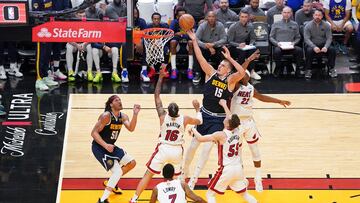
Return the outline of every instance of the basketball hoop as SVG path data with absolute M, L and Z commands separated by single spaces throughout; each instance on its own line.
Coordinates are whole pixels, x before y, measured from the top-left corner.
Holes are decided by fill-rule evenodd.
M 158 63 L 160 63 L 164 61 L 164 47 L 167 42 L 174 36 L 174 31 L 170 29 L 166 28 L 149 28 L 143 30 L 143 35 L 146 53 L 146 60 L 148 64 L 148 65 L 152 66 Z

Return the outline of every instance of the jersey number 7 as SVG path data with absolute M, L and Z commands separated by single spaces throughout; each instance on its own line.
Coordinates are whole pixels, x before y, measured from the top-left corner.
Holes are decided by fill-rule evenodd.
M 175 203 L 177 195 L 178 194 L 171 194 L 173 195 L 169 195 L 169 199 L 171 200 L 171 203 Z

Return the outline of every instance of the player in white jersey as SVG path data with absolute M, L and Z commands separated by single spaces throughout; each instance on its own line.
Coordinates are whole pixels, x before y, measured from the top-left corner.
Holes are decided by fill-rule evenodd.
M 240 145 L 240 138 L 238 130 L 238 126 L 240 125 L 240 119 L 236 114 L 232 114 L 226 104 L 226 101 L 222 99 L 219 103 L 224 108 L 226 113 L 226 117 L 224 120 L 224 128 L 222 131 L 218 131 L 208 135 L 201 136 L 199 132 L 194 128 L 192 128 L 192 132 L 194 133 L 194 137 L 200 142 L 213 142 L 217 143 L 218 147 L 218 164 L 219 168 L 214 177 L 210 181 L 208 185 L 208 190 L 206 195 L 209 203 L 216 203 L 215 193 L 222 195 L 226 190 L 228 186 L 236 193 L 240 193 L 247 202 L 251 203 L 255 203 L 257 202 L 255 198 L 247 192 L 247 188 L 248 182 L 243 174 L 243 170 L 241 162 L 241 158 L 238 153 Z
M 278 103 L 286 107 L 290 105 L 290 101 L 282 100 L 277 99 L 269 96 L 264 95 L 258 92 L 249 82 L 250 74 L 247 70 L 247 73 L 243 78 L 237 85 L 231 101 L 231 108 L 230 106 L 231 113 L 238 115 L 241 121 L 241 125 L 240 127 L 242 135 L 248 144 L 252 155 L 254 166 L 256 169 L 256 174 L 254 179 L 256 191 L 260 192 L 263 190 L 261 174 L 261 158 L 257 142 L 260 136 L 253 118 L 253 97 L 263 102 L 274 103 Z M 240 157 L 241 155 L 241 146 L 240 148 Z
M 206 201 L 202 199 L 202 198 L 193 193 L 193 192 L 185 182 L 182 182 L 178 179 L 173 179 L 175 171 L 173 166 L 170 164 L 166 164 L 162 170 L 165 181 L 160 183 L 154 188 L 151 196 L 150 203 L 155 203 L 157 199 L 160 203 L 185 203 L 187 202 L 186 197 L 187 197 L 192 200 L 196 203 L 206 203 Z
M 202 123 L 202 117 L 200 111 L 200 103 L 195 99 L 192 103 L 197 113 L 196 118 L 180 115 L 178 114 L 179 108 L 176 103 L 170 103 L 168 106 L 168 113 L 164 110 L 160 96 L 161 85 L 162 81 L 166 74 L 162 69 L 160 72 L 159 80 L 157 82 L 154 94 L 156 107 L 160 122 L 160 129 L 159 142 L 155 150 L 147 164 L 147 171 L 138 185 L 135 193 L 130 202 L 136 202 L 136 201 L 142 192 L 147 186 L 154 174 L 160 174 L 164 164 L 169 163 L 173 164 L 175 167 L 175 175 L 181 175 L 181 165 L 183 157 L 183 147 L 182 145 L 184 141 L 183 138 L 185 128 L 188 124 L 193 125 L 198 125 Z

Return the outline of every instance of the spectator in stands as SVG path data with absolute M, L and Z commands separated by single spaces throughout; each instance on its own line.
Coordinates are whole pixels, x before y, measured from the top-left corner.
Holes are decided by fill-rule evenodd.
M 345 32 L 343 43 L 336 48 L 344 54 L 348 54 L 347 44 L 353 31 L 353 27 L 350 21 L 351 9 L 351 0 L 324 0 L 325 15 L 326 19 L 331 26 L 332 31 L 339 32 Z
M 327 55 L 327 65 L 330 70 L 330 77 L 334 77 L 338 76 L 335 70 L 335 64 L 336 52 L 334 48 L 330 46 L 332 42 L 332 35 L 330 25 L 322 20 L 323 19 L 323 15 L 322 11 L 317 9 L 313 15 L 313 20 L 306 24 L 304 28 L 304 39 L 306 46 L 304 47 L 306 51 L 306 55 L 305 78 L 310 79 L 312 75 L 311 67 L 314 57 L 323 55 Z
M 300 68 L 301 61 L 303 57 L 303 52 L 301 48 L 296 45 L 300 42 L 301 38 L 299 31 L 299 26 L 295 21 L 291 20 L 292 12 L 291 8 L 287 6 L 283 8 L 282 15 L 282 20 L 274 23 L 271 28 L 270 37 L 270 41 L 274 47 L 274 51 L 273 55 L 276 65 L 274 72 L 274 77 L 278 77 L 281 70 L 283 69 L 282 58 L 283 55 L 294 55 L 296 63 L 296 68 L 297 74 L 300 74 L 301 66 Z M 282 42 L 290 42 L 293 47 L 292 49 L 288 49 L 283 47 Z
M 91 20 L 92 19 L 103 19 L 104 15 L 104 11 L 100 8 L 95 5 L 93 5 L 91 6 L 86 9 L 85 10 L 85 14 L 86 18 Z
M 0 42 L 0 79 L 3 80 L 7 79 L 7 78 L 4 66 L 5 60 L 4 52 L 5 50 L 5 44 L 7 44 L 8 56 L 10 63 L 10 68 L 8 72 L 9 75 L 12 75 L 16 77 L 22 77 L 23 75 L 19 70 L 17 62 L 17 53 L 16 42 Z
M 119 18 L 126 17 L 127 13 L 127 11 L 126 4 L 121 0 L 113 0 L 113 2 L 109 4 L 106 8 L 105 15 L 111 19 L 113 19 L 118 20 Z M 120 43 L 120 47 L 118 47 L 121 52 L 122 52 L 121 56 L 122 56 L 120 64 L 122 66 L 121 79 L 118 75 L 117 69 L 114 69 L 112 74 L 112 78 L 114 82 L 118 82 L 122 81 L 124 83 L 130 82 L 129 81 L 127 66 L 127 62 L 126 43 Z
M 357 31 L 356 36 L 356 41 L 355 45 L 356 57 L 355 62 L 357 63 L 354 65 L 350 66 L 350 69 L 360 69 L 360 28 L 359 24 L 360 16 L 360 0 L 352 0 L 352 14 L 354 22 L 354 26 Z
M 212 10 L 207 13 L 206 21 L 200 24 L 196 32 L 196 36 L 198 40 L 199 45 L 203 55 L 207 59 L 209 59 L 216 64 L 219 64 L 222 57 L 221 50 L 222 52 L 222 47 L 227 41 L 224 25 L 220 22 L 216 21 L 216 15 Z M 200 82 L 201 78 L 201 69 L 197 60 L 195 60 L 194 67 L 195 76 L 194 77 L 193 82 L 196 83 Z
M 304 0 L 303 3 L 302 9 L 298 10 L 295 14 L 295 21 L 298 23 L 300 30 L 301 35 L 303 33 L 303 29 L 305 24 L 305 22 L 313 20 L 313 15 L 314 11 L 312 5 L 312 0 Z
M 39 74 L 41 78 L 38 78 L 35 84 L 35 88 L 43 91 L 49 89 L 49 86 L 57 86 L 58 82 L 54 81 L 54 77 L 61 79 L 66 79 L 67 77 L 58 70 L 60 58 L 60 51 L 57 43 L 40 43 L 40 53 L 38 53 L 40 59 L 39 64 Z M 32 11 L 51 11 L 56 9 L 53 4 L 59 5 L 57 4 L 62 2 L 53 2 L 52 0 L 32 0 Z M 53 51 L 54 67 L 54 71 L 50 67 L 51 52 Z M 67 0 L 66 0 L 63 3 L 69 2 Z
M 146 52 L 146 50 L 144 50 L 142 64 L 142 69 L 140 75 L 140 79 L 145 82 L 149 82 L 150 80 L 150 78 L 154 77 L 156 73 L 155 67 L 151 66 L 150 68 L 149 66 L 149 74 L 147 71 Z M 147 27 L 148 28 L 169 28 L 168 24 L 161 22 L 161 14 L 156 12 L 154 14 L 153 12 L 151 19 L 152 19 L 152 23 L 148 24 Z M 160 69 L 166 68 L 168 64 L 169 54 L 169 47 L 166 43 L 166 45 L 164 45 L 164 51 L 163 49 L 164 55 L 164 60 L 161 64 Z M 169 78 L 169 74 L 167 70 L 166 71 L 166 75 L 165 77 Z
M 179 25 L 179 19 L 182 15 L 186 13 L 186 12 L 185 8 L 181 7 L 177 7 L 175 14 L 176 18 L 171 22 L 170 27 L 174 32 L 174 36 L 172 40 L 170 41 L 171 63 L 171 79 L 176 79 L 177 77 L 176 56 L 177 51 L 179 44 L 187 44 L 188 54 L 188 64 L 187 75 L 188 79 L 192 80 L 193 78 L 193 61 L 194 63 L 193 50 L 192 42 L 189 38 L 185 31 L 181 30 L 180 26 Z
M 249 14 L 249 21 L 252 22 L 256 21 L 256 16 L 265 16 L 265 12 L 260 8 L 259 7 L 259 0 L 250 0 L 250 6 L 245 7 L 241 10 L 247 11 Z
M 267 17 L 267 22 L 271 27 L 274 22 L 274 16 L 276 17 L 280 17 L 282 13 L 283 9 L 285 6 L 284 0 L 276 0 L 276 5 L 271 8 L 268 10 L 266 15 Z
M 147 26 L 146 21 L 142 18 L 140 18 L 140 16 L 139 9 L 136 7 L 134 7 L 134 30 L 143 30 L 147 28 Z M 136 53 L 143 55 L 143 42 L 139 42 L 141 43 L 135 43 L 134 48 Z
M 229 4 L 228 0 L 220 0 L 220 7 L 219 9 L 215 11 L 216 15 L 216 19 L 220 22 L 226 27 L 230 27 L 231 24 L 236 21 L 238 20 L 238 15 L 233 11 L 229 8 Z M 227 25 L 228 23 L 229 25 Z
M 239 16 L 239 21 L 231 25 L 229 29 L 227 34 L 228 36 L 228 42 L 230 46 L 230 51 L 233 56 L 238 62 L 240 64 L 244 63 L 246 58 L 250 56 L 256 49 L 243 49 L 248 45 L 253 45 L 255 42 L 256 38 L 253 25 L 249 22 L 249 13 L 244 9 L 243 8 L 240 12 Z M 250 76 L 256 80 L 260 80 L 261 78 L 254 70 L 254 62 L 250 62 L 248 69 L 251 73 Z
M 324 8 L 322 2 L 324 0 L 313 0 L 312 3 L 314 9 L 316 9 L 320 10 L 324 12 Z
M 194 17 L 196 23 L 197 23 L 205 17 L 205 4 L 206 6 L 207 11 L 211 11 L 213 9 L 212 0 L 179 0 L 177 5 L 180 6 L 184 7 L 187 11 L 188 13 Z

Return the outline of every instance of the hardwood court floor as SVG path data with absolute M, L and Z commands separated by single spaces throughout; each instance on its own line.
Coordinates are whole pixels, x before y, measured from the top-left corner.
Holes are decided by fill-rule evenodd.
M 269 104 L 256 101 L 254 117 L 262 137 L 260 142 L 263 164 L 263 176 L 269 175 L 274 178 L 325 178 L 327 174 L 335 178 L 360 178 L 360 149 L 358 145 L 360 141 L 359 133 L 360 129 L 359 121 L 360 115 L 360 94 L 313 94 L 309 95 L 293 94 L 271 95 L 273 96 L 291 101 L 292 105 L 286 109 L 276 104 Z M 110 95 L 102 94 L 77 94 L 70 97 L 67 131 L 66 135 L 64 167 L 62 174 L 63 178 L 105 178 L 109 176 L 93 156 L 91 150 L 91 137 L 90 132 L 98 117 L 103 111 L 104 103 Z M 132 133 L 123 129 L 116 144 L 122 147 L 137 160 L 137 167 L 125 176 L 129 178 L 141 178 L 146 169 L 145 164 L 151 156 L 156 145 L 159 131 L 159 123 L 154 105 L 153 95 L 140 95 L 126 94 L 121 96 L 125 112 L 131 117 L 133 104 L 138 102 L 143 108 L 139 113 L 137 129 Z M 201 101 L 203 95 L 173 94 L 163 94 L 162 98 L 164 106 L 173 101 L 177 102 L 181 109 L 181 114 L 196 115 L 190 102 L 195 98 Z M 209 160 L 200 177 L 207 177 L 215 172 L 217 160 L 216 150 L 213 149 Z M 246 177 L 253 177 L 255 173 L 253 168 L 250 153 L 245 144 L 243 155 L 245 172 Z M 61 202 L 71 202 L 72 191 L 65 190 L 61 193 L 63 198 Z M 290 201 L 270 201 L 274 202 L 301 202 L 288 200 L 293 192 L 285 198 L 280 191 L 268 193 Z M 328 195 L 326 191 L 322 191 L 324 198 L 331 197 L 339 192 L 330 191 L 332 195 Z M 186 141 L 185 150 L 192 138 L 185 136 Z M 192 169 L 197 160 L 197 154 L 190 169 Z M 81 191 L 80 194 L 87 196 L 87 191 Z M 99 196 L 102 191 L 98 191 L 95 196 Z M 262 196 L 268 194 L 267 190 Z M 351 196 L 344 193 L 340 195 Z

